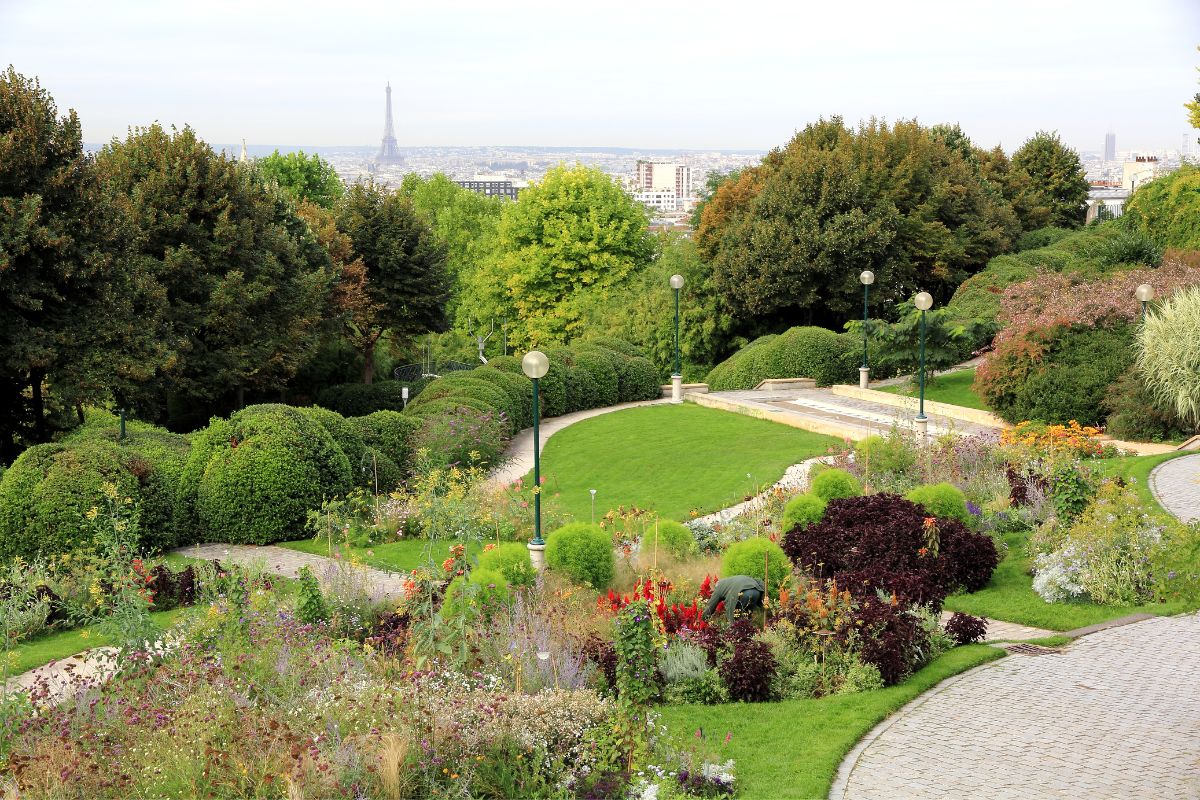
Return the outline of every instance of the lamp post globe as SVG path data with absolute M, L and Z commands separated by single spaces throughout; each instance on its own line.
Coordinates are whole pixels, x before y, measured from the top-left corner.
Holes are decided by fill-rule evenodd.
M 1142 317 L 1145 318 L 1147 310 L 1148 303 L 1154 299 L 1155 293 L 1153 286 L 1147 283 L 1143 283 L 1136 288 L 1135 293 L 1136 299 L 1140 301 L 1142 306 Z
M 672 374 L 672 403 L 682 403 L 682 388 L 680 342 L 679 328 L 680 324 L 680 292 L 685 282 L 683 275 L 675 274 L 669 278 L 669 284 L 674 293 L 675 314 L 674 319 L 674 368 Z
M 918 431 L 923 437 L 927 427 L 927 418 L 924 411 L 925 363 L 926 311 L 932 307 L 933 299 L 929 293 L 922 291 L 914 297 L 914 306 L 921 311 L 920 326 L 919 384 L 919 412 L 915 419 L 918 426 Z
M 863 286 L 863 360 L 860 369 L 860 388 L 865 389 L 869 387 L 868 335 L 869 315 L 868 309 L 869 295 L 869 287 L 874 283 L 875 275 L 871 270 L 865 270 L 860 274 L 859 279 Z
M 533 563 L 539 570 L 543 568 L 545 543 L 541 534 L 540 496 L 541 490 L 540 470 L 539 397 L 539 379 L 548 374 L 549 360 L 544 353 L 536 350 L 527 353 L 521 360 L 522 371 L 532 380 L 533 387 L 532 400 L 534 472 L 534 519 L 535 527 L 534 538 L 528 545 Z

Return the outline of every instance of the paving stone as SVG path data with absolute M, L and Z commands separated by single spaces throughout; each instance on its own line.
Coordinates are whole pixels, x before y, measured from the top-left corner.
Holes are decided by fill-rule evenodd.
M 1149 475 L 1149 488 L 1162 507 L 1185 523 L 1200 520 L 1200 453 L 1166 461 L 1155 468 Z

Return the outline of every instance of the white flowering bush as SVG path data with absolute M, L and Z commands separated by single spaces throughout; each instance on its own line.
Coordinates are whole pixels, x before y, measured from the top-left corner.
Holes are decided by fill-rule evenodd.
M 1065 602 L 1082 597 L 1086 593 L 1080 579 L 1084 564 L 1074 546 L 1068 546 L 1055 552 L 1037 555 L 1035 559 L 1035 572 L 1033 580 L 1033 590 L 1048 603 Z

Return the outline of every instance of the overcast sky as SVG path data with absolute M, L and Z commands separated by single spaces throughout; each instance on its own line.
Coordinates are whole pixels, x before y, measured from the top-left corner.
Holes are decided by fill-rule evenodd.
M 401 145 L 596 145 L 674 148 L 770 148 L 819 116 L 915 118 L 926 124 L 957 120 L 977 144 L 1012 149 L 1036 129 L 1057 129 L 1075 148 L 1098 151 L 1110 126 L 1116 132 L 1118 148 L 1178 149 L 1188 129 L 1183 104 L 1199 89 L 1200 0 L 1108 0 L 820 2 L 707 2 L 460 0 L 366 2 L 115 0 L 0 0 L 0 60 L 39 78 L 61 107 L 78 110 L 87 142 L 101 142 L 152 121 L 193 127 L 209 142 L 300 145 L 378 144 L 382 131 L 385 80 L 392 83 L 397 138 Z

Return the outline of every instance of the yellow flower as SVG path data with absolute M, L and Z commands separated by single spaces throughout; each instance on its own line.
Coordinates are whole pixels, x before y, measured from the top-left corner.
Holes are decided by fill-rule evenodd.
M 115 484 L 111 482 L 105 482 L 101 487 L 102 494 L 112 500 L 116 500 L 118 496 L 117 488 Z
M 82 629 L 79 634 L 81 639 L 86 639 L 90 638 L 90 631 L 86 629 Z
M 93 507 L 88 511 L 86 512 L 86 516 L 89 520 L 93 520 L 97 517 L 99 512 L 97 507 Z

